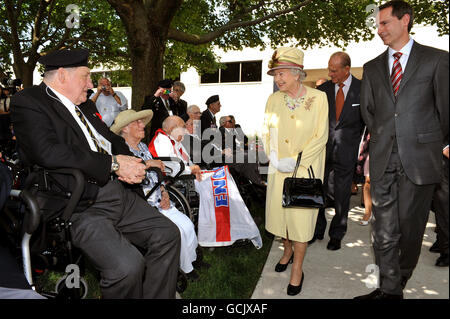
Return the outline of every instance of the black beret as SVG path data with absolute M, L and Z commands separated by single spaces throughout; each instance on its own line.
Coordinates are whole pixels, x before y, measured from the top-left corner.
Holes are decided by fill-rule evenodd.
M 89 51 L 85 49 L 75 49 L 69 50 L 66 49 L 62 50 L 58 50 L 47 54 L 42 57 L 37 61 L 45 66 L 45 71 L 49 71 L 57 69 L 61 67 L 66 68 L 74 67 L 87 66 L 88 62 Z
M 206 102 L 206 105 L 209 105 L 215 102 L 219 101 L 219 95 L 214 95 L 210 97 L 209 97 Z
M 172 81 L 168 79 L 164 79 L 164 80 L 159 81 L 157 85 L 162 88 L 168 89 L 172 88 L 173 83 Z

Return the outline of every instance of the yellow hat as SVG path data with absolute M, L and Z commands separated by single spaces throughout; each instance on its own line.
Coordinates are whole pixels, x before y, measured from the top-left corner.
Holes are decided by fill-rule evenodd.
M 146 125 L 149 123 L 153 116 L 153 111 L 151 110 L 144 110 L 137 112 L 136 111 L 132 109 L 128 109 L 123 111 L 119 113 L 115 119 L 113 124 L 110 128 L 110 130 L 116 134 L 119 134 L 122 129 L 123 128 L 132 122 L 141 119 L 144 123 Z
M 277 69 L 284 69 L 286 68 L 303 70 L 303 65 L 304 53 L 300 50 L 296 48 L 290 47 L 281 47 L 276 49 L 268 65 L 269 69 L 267 73 L 269 75 L 273 75 L 273 71 Z

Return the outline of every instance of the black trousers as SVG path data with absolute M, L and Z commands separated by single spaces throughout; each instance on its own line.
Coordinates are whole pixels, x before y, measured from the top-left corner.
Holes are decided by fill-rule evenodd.
M 449 254 L 449 245 L 448 247 L 449 239 L 449 158 L 443 158 L 443 170 L 441 183 L 437 185 L 433 198 L 433 205 L 435 213 L 436 222 L 437 226 L 437 234 L 440 252 L 442 254 Z
M 346 233 L 347 229 L 348 212 L 349 210 L 351 194 L 351 188 L 354 172 L 354 164 L 350 167 L 341 167 L 336 164 L 329 164 L 326 168 L 324 180 L 326 200 L 334 204 L 330 205 L 327 205 L 335 208 L 335 214 L 331 222 L 328 234 L 330 238 L 342 240 Z M 315 231 L 315 235 L 321 237 L 324 235 L 327 223 L 325 215 L 325 208 L 318 209 L 319 211 Z
M 100 285 L 103 298 L 175 298 L 177 277 L 180 258 L 180 234 L 176 225 L 135 193 L 125 188 L 117 179 L 110 182 L 100 189 L 95 204 L 83 212 L 74 214 L 72 218 L 72 236 L 73 242 L 92 262 L 101 275 Z M 141 248 L 145 253 L 140 252 L 137 247 Z
M 398 153 L 392 153 L 386 171 L 380 180 L 371 180 L 371 193 L 373 205 L 373 215 L 374 219 L 372 227 L 373 246 L 376 264 L 379 268 L 380 280 L 380 289 L 384 292 L 390 294 L 402 294 L 401 280 L 410 278 L 417 264 L 420 255 L 422 242 L 432 200 L 435 184 L 425 185 L 417 185 L 411 182 L 404 172 Z

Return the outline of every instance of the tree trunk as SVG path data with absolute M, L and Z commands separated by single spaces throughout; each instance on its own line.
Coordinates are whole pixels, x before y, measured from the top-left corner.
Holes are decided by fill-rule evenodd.
M 182 0 L 145 0 L 139 1 L 107 0 L 110 4 L 117 12 L 126 30 L 131 57 L 132 75 L 132 98 L 131 105 L 133 109 L 140 110 L 146 96 L 154 93 L 157 87 L 157 82 L 162 79 L 163 73 L 163 61 L 168 32 L 169 27 L 174 15 L 181 5 Z
M 33 84 L 33 74 L 36 63 L 25 63 L 22 61 L 14 61 L 13 66 L 14 73 L 16 78 L 21 80 L 24 88 L 31 87 Z
M 132 98 L 131 105 L 133 109 L 140 110 L 144 102 L 145 96 L 154 94 L 157 88 L 158 81 L 162 79 L 163 73 L 163 59 L 165 47 L 165 39 L 152 32 L 145 30 L 146 34 L 146 39 L 145 43 L 140 42 L 141 39 L 133 39 L 132 36 L 129 40 L 131 55 L 132 77 Z

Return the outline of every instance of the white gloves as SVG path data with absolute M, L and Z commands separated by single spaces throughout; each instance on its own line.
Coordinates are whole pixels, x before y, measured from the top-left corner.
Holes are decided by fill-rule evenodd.
M 296 164 L 296 159 L 290 158 L 291 157 L 285 158 L 283 158 L 279 160 L 278 159 L 277 153 L 275 151 L 271 151 L 270 154 L 269 158 L 271 165 L 275 167 L 278 170 L 283 173 L 290 173 L 294 171 Z
M 289 158 L 283 158 L 279 160 L 278 166 L 278 170 L 281 172 L 286 173 L 290 173 L 294 171 L 296 164 L 296 160 L 292 158 L 288 157 Z

